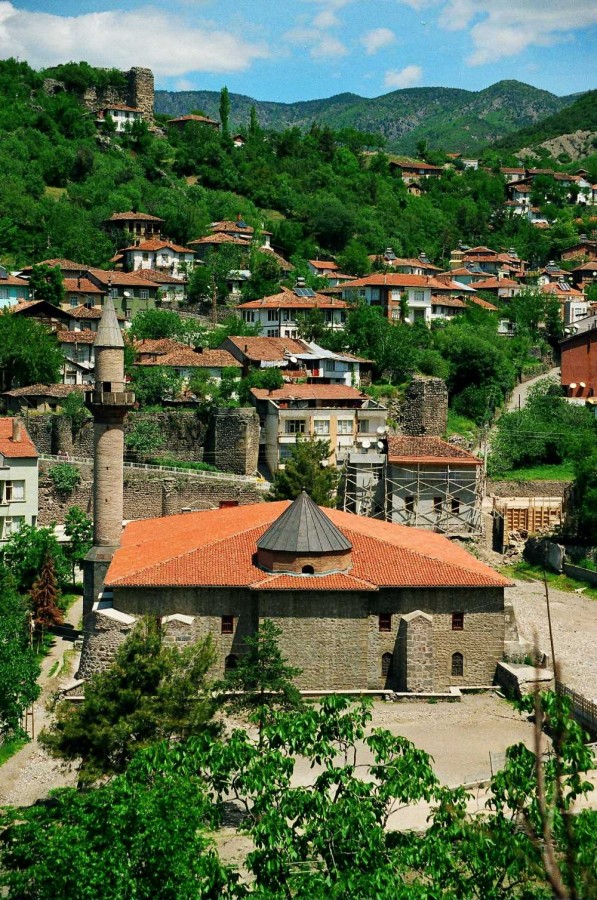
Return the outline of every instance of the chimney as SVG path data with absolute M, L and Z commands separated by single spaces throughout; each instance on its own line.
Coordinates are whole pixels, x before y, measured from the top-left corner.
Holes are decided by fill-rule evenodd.
M 12 441 L 15 443 L 20 443 L 22 440 L 22 425 L 20 419 L 14 417 L 12 423 Z
M 239 505 L 239 501 L 234 499 L 225 499 L 219 501 L 219 509 L 223 509 L 236 507 Z

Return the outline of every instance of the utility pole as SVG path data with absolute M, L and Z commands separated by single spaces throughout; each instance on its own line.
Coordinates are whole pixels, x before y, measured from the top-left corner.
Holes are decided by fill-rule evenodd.
M 217 294 L 215 277 L 216 276 L 212 275 L 212 323 L 215 328 L 217 321 Z

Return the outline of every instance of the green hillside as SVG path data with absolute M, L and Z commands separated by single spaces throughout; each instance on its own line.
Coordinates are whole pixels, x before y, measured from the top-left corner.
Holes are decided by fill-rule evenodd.
M 597 133 L 597 89 L 582 95 L 573 101 L 569 106 L 531 126 L 519 130 L 495 142 L 494 147 L 515 151 L 525 147 L 530 147 L 562 135 L 571 134 L 577 131 L 588 131 Z
M 381 134 L 387 141 L 389 148 L 406 153 L 414 152 L 419 141 L 427 140 L 431 147 L 477 154 L 484 146 L 560 111 L 571 101 L 516 81 L 503 81 L 479 92 L 439 87 L 404 89 L 370 99 L 347 93 L 325 99 L 287 104 L 258 101 L 243 95 L 231 94 L 231 121 L 234 127 L 246 126 L 252 104 L 254 105 L 262 127 L 280 129 L 295 126 L 306 129 L 314 122 L 336 129 L 350 127 Z M 185 114 L 194 109 L 200 109 L 210 116 L 218 118 L 219 93 L 210 91 L 174 92 L 156 91 L 156 111 L 173 116 Z

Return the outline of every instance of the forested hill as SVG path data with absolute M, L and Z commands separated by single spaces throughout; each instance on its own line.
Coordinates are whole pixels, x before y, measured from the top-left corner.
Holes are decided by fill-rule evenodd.
M 528 126 L 501 139 L 494 144 L 495 149 L 502 148 L 512 151 L 517 151 L 523 148 L 535 147 L 545 142 L 564 135 L 570 135 L 580 132 L 587 132 L 593 135 L 592 147 L 597 150 L 597 89 L 581 95 L 569 106 L 533 125 Z
M 231 93 L 231 124 L 235 127 L 246 126 L 253 104 L 262 127 L 279 129 L 295 126 L 306 129 L 314 122 L 334 128 L 352 127 L 362 131 L 377 133 L 387 139 L 389 148 L 412 154 L 420 140 L 427 140 L 429 145 L 466 153 L 477 153 L 483 147 L 510 134 L 556 113 L 568 106 L 575 98 L 558 96 L 517 81 L 501 81 L 479 92 L 440 87 L 403 89 L 370 100 L 347 92 L 325 99 L 285 104 L 255 100 L 247 96 Z M 210 91 L 172 92 L 156 91 L 156 112 L 176 116 L 198 109 L 210 116 L 218 119 L 219 93 Z

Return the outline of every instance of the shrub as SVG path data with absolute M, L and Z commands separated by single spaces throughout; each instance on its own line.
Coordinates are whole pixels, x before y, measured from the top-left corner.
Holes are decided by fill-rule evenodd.
M 81 474 L 79 468 L 75 465 L 68 463 L 59 463 L 50 470 L 49 474 L 57 491 L 61 493 L 71 493 L 77 487 L 80 482 Z

